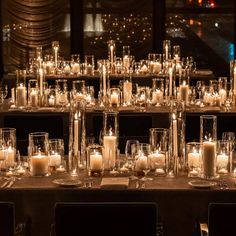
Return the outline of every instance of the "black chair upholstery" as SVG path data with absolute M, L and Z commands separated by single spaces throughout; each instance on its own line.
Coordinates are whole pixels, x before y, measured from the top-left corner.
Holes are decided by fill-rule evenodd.
M 0 235 L 3 236 L 13 236 L 14 234 L 15 222 L 15 218 L 14 203 L 10 202 L 0 202 Z
M 55 230 L 56 236 L 66 236 L 70 235 L 77 236 L 93 236 L 97 235 L 106 236 L 156 236 L 157 214 L 157 208 L 155 203 L 123 203 L 119 202 L 111 203 L 105 202 L 107 203 L 56 203 L 55 208 Z
M 235 236 L 236 234 L 236 203 L 212 203 L 209 205 L 208 218 L 208 226 L 209 236 Z

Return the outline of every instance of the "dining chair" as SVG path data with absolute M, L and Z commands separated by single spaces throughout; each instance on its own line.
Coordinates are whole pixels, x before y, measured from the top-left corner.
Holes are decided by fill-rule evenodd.
M 156 203 L 130 202 L 90 202 L 92 203 L 84 202 L 79 203 L 63 202 L 55 204 L 55 236 L 62 236 L 74 235 L 81 236 L 93 236 L 97 235 L 108 236 L 156 236 L 157 216 L 157 208 Z
M 201 234 L 203 236 L 203 235 L 212 236 L 235 236 L 236 234 L 236 220 L 235 216 L 236 212 L 236 203 L 211 203 L 209 204 L 208 213 L 208 224 L 200 224 Z
M 30 235 L 30 231 L 29 224 L 25 223 L 21 223 L 17 224 L 15 222 L 15 204 L 12 202 L 0 202 L 0 235 L 3 236 L 28 236 Z

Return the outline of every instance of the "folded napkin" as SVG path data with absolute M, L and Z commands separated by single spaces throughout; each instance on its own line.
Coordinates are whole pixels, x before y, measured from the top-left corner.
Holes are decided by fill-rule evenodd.
M 129 182 L 129 178 L 127 177 L 105 177 L 107 178 L 102 178 L 102 180 L 100 186 L 101 188 L 108 189 L 124 189 L 128 188 Z

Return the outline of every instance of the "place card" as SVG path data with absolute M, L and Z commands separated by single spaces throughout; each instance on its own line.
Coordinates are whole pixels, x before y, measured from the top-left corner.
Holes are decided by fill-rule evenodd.
M 124 189 L 128 188 L 129 182 L 129 178 L 127 177 L 105 177 L 107 178 L 102 178 L 102 180 L 100 186 L 101 188 L 108 189 Z

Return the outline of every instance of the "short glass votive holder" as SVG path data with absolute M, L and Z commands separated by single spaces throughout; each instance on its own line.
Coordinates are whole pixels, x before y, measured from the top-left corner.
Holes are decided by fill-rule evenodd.
M 49 139 L 49 166 L 50 172 L 54 172 L 57 171 L 58 168 L 62 167 L 62 162 L 64 158 L 64 140 L 62 139 Z
M 143 176 L 147 175 L 147 174 L 150 170 L 150 159 L 151 149 L 151 145 L 147 143 L 140 143 L 137 148 L 137 155 L 135 156 L 135 160 L 134 169 L 138 177 L 139 176 Z
M 75 75 L 79 75 L 81 72 L 80 59 L 80 55 L 78 54 L 72 54 L 71 57 L 71 74 Z
M 83 80 L 74 80 L 72 83 L 72 91 L 73 99 L 79 100 L 84 99 L 85 99 L 86 93 L 85 81 Z
M 152 105 L 157 106 L 161 106 L 162 103 L 164 98 L 164 79 L 162 78 L 153 78 L 152 81 L 152 86 L 150 101 Z
M 88 75 L 94 75 L 94 70 L 95 64 L 94 59 L 94 55 L 85 55 L 85 74 Z
M 161 72 L 162 68 L 162 54 L 149 53 L 148 55 L 149 63 L 149 72 L 152 74 L 159 74 Z
M 1 169 L 6 169 L 6 170 L 14 166 L 15 165 L 16 149 L 16 129 L 14 128 L 0 128 L 0 155 Z
M 190 142 L 186 144 L 186 151 L 187 161 L 188 177 L 200 177 L 201 173 L 202 158 L 201 153 L 202 155 L 201 144 L 200 142 Z
M 48 138 L 49 134 L 45 132 L 34 132 L 29 134 L 29 142 L 28 153 L 29 159 L 30 171 L 32 176 L 47 176 L 49 172 L 48 168 L 49 164 L 49 158 L 48 154 L 49 148 L 49 140 Z
M 230 167 L 230 156 L 228 142 L 225 140 L 218 140 L 217 143 L 217 148 L 216 165 L 216 173 L 221 176 L 223 175 L 227 175 L 229 173 Z
M 101 145 L 95 144 L 91 144 L 93 145 L 88 146 L 87 151 L 87 162 L 88 174 L 91 176 L 99 176 L 103 175 L 104 168 L 103 157 L 103 148 Z
M 116 108 L 120 106 L 120 89 L 118 88 L 111 88 L 110 91 L 109 95 L 110 95 L 109 101 L 110 107 Z
M 66 75 L 70 75 L 71 71 L 71 61 L 63 61 L 62 66 L 63 74 Z

